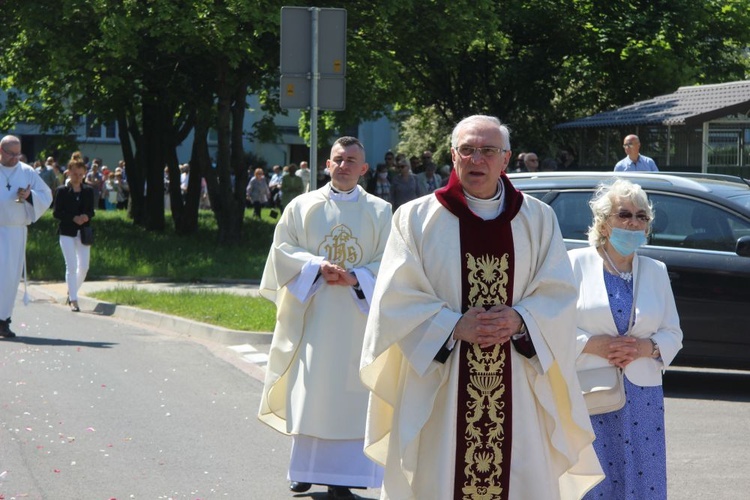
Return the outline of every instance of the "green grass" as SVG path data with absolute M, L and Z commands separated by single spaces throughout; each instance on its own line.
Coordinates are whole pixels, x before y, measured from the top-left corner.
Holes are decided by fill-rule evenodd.
M 263 298 L 242 296 L 222 292 L 192 291 L 166 292 L 147 292 L 130 286 L 97 292 L 91 295 L 98 299 L 113 303 L 151 310 L 235 330 L 261 332 L 272 332 L 275 324 L 275 304 Z
M 243 241 L 240 245 L 222 246 L 216 242 L 217 229 L 214 215 L 209 211 L 200 211 L 198 233 L 186 236 L 179 236 L 175 233 L 168 213 L 166 230 L 162 233 L 147 231 L 133 224 L 124 211 L 97 211 L 93 222 L 96 240 L 92 248 L 88 280 L 112 276 L 155 278 L 166 278 L 177 282 L 210 281 L 225 279 L 245 280 L 260 279 L 271 243 L 276 220 L 269 218 L 269 209 L 263 209 L 263 220 L 251 219 L 251 211 L 246 211 L 243 229 Z M 41 219 L 29 227 L 27 250 L 27 265 L 30 280 L 60 281 L 64 279 L 64 263 L 57 235 L 57 221 L 49 210 Z
M 96 240 L 91 251 L 91 260 L 87 280 L 116 276 L 136 278 L 166 279 L 178 282 L 233 280 L 260 280 L 272 239 L 276 220 L 269 217 L 269 209 L 264 209 L 262 220 L 252 219 L 248 210 L 245 215 L 242 244 L 224 247 L 216 242 L 217 228 L 213 213 L 202 210 L 199 215 L 199 229 L 196 234 L 185 236 L 176 235 L 168 216 L 166 229 L 163 233 L 147 231 L 133 224 L 124 211 L 97 211 L 93 222 Z M 235 330 L 269 332 L 273 330 L 275 319 L 275 305 L 264 299 L 217 292 L 148 292 L 131 288 L 120 288 L 95 293 L 94 297 L 108 302 L 151 310 L 216 325 Z M 50 211 L 30 227 L 27 248 L 27 266 L 30 279 L 46 281 L 63 281 L 65 268 L 57 233 L 57 222 Z

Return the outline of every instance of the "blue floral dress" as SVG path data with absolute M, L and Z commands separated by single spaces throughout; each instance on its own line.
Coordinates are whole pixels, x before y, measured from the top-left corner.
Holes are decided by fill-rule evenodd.
M 583 499 L 630 500 L 662 500 L 667 498 L 666 451 L 664 424 L 664 400 L 662 386 L 644 387 L 633 384 L 625 376 L 626 405 L 619 411 L 591 416 L 591 420 L 596 436 L 594 447 L 606 477 L 603 481 L 585 495 Z M 619 334 L 624 335 L 628 330 L 632 301 L 632 283 L 603 271 L 612 314 Z

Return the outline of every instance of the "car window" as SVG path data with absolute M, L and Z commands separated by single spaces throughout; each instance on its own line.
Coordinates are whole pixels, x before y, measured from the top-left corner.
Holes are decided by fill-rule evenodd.
M 737 238 L 750 235 L 750 223 L 716 206 L 697 200 L 680 196 L 650 193 L 649 197 L 654 207 L 654 218 L 649 239 L 649 245 L 735 252 Z M 555 210 L 563 238 L 587 241 L 586 233 L 592 221 L 592 216 L 588 203 L 594 193 L 590 191 L 576 191 L 556 192 L 552 191 L 542 198 Z
M 649 194 L 654 207 L 654 218 L 650 240 L 651 245 L 725 251 L 734 252 L 737 238 L 750 233 L 750 224 L 736 216 L 719 207 L 693 199 L 683 197 L 660 194 Z
M 586 241 L 588 238 L 586 233 L 593 220 L 592 213 L 588 203 L 594 193 L 590 191 L 569 191 L 560 193 L 551 193 L 550 196 L 544 199 L 554 210 L 558 218 L 559 225 L 564 238 L 582 240 Z

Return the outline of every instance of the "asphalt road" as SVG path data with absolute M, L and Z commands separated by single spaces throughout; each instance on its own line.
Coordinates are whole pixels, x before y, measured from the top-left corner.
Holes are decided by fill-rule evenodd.
M 750 498 L 750 371 L 724 371 L 675 368 L 667 372 L 665 378 L 668 479 L 668 491 L 671 499 L 741 500 Z
M 88 500 L 163 499 L 323 499 L 322 487 L 297 496 L 287 492 L 286 471 L 290 440 L 259 423 L 257 417 L 266 345 L 226 345 L 180 336 L 170 331 L 90 312 L 72 313 L 65 307 L 39 297 L 26 308 L 17 302 L 13 325 L 20 339 L 0 342 L 0 499 Z M 750 499 L 750 372 L 720 372 L 679 368 L 666 374 L 668 467 L 670 499 Z M 379 490 L 358 491 L 360 498 L 378 499 Z
M 131 499 L 290 499 L 285 476 L 291 440 L 260 423 L 256 417 L 262 385 L 258 378 L 259 370 L 227 346 L 185 339 L 165 331 L 91 313 L 71 313 L 66 307 L 46 301 L 34 301 L 27 307 L 17 303 L 12 326 L 19 336 L 15 341 L 0 340 L 0 497 L 4 499 L 86 500 Z M 323 488 L 316 488 L 296 498 L 323 498 Z M 360 498 L 377 498 L 380 492 L 373 490 Z

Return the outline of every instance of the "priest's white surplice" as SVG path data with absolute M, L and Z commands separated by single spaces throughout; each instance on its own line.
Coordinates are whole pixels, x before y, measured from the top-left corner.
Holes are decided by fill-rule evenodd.
M 20 162 L 13 167 L 0 166 L 0 226 L 0 320 L 5 320 L 11 317 L 16 295 L 24 268 L 27 233 L 27 226 L 38 220 L 50 206 L 52 199 L 52 194 L 49 188 L 30 165 Z M 30 201 L 16 202 L 18 188 L 31 188 Z
M 271 347 L 259 414 L 261 420 L 280 432 L 301 437 L 301 443 L 308 443 L 310 438 L 340 442 L 345 450 L 352 440 L 359 440 L 361 453 L 369 391 L 359 381 L 358 370 L 369 302 L 390 227 L 391 212 L 389 204 L 367 193 L 359 187 L 349 196 L 335 195 L 328 184 L 321 189 L 298 196 L 285 208 L 275 233 L 260 288 L 260 295 L 276 303 L 277 321 Z M 354 271 L 366 298 L 360 301 L 351 287 L 330 285 L 315 277 L 323 259 Z M 304 482 L 323 482 L 309 479 L 323 475 L 311 474 Z M 351 486 L 370 486 L 370 484 L 347 484 Z

